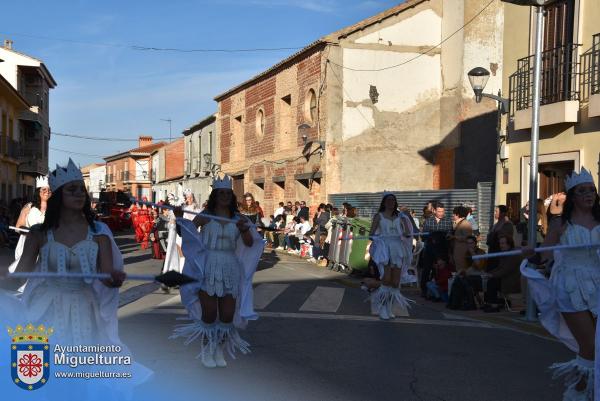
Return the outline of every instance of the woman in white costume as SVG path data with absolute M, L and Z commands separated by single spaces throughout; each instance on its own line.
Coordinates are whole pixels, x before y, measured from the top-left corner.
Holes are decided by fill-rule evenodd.
M 395 301 L 402 307 L 408 307 L 408 299 L 403 296 L 400 291 L 400 285 L 407 276 L 412 257 L 412 225 L 408 216 L 398 211 L 398 205 L 396 197 L 390 193 L 384 193 L 378 213 L 373 218 L 370 234 L 373 241 L 370 247 L 371 257 L 378 267 L 382 284 L 371 296 L 372 306 L 373 311 L 379 314 L 381 319 L 386 320 L 395 317 L 392 312 Z
M 23 302 L 27 312 L 28 322 L 52 326 L 61 344 L 80 344 L 119 343 L 116 316 L 118 290 L 125 277 L 121 255 L 106 224 L 94 221 L 89 197 L 80 171 L 70 159 L 67 168 L 58 167 L 48 178 L 53 194 L 49 199 L 45 222 L 27 235 L 23 254 L 17 266 L 17 271 L 31 271 L 65 273 L 91 273 L 102 272 L 111 274 L 111 279 L 102 282 L 78 279 L 30 279 L 23 295 Z
M 183 217 L 189 220 L 193 220 L 197 215 L 194 213 L 200 212 L 200 208 L 198 204 L 195 199 L 195 195 L 194 195 L 192 190 L 188 188 L 183 191 L 184 198 L 184 202 L 183 207 L 184 212 L 193 212 L 191 213 L 184 213 Z
M 163 266 L 162 273 L 166 273 L 169 271 L 176 271 L 180 273 L 182 272 L 185 261 L 181 248 L 182 242 L 181 236 L 177 234 L 176 226 L 176 218 L 172 211 L 168 211 L 169 220 L 168 225 L 168 231 L 167 248 Z M 194 213 L 184 213 L 183 217 L 189 220 L 193 220 L 199 210 L 193 193 L 190 189 L 186 189 L 183 191 L 184 197 L 184 203 L 182 209 L 185 211 Z M 174 194 L 170 193 L 168 199 L 171 206 L 181 206 Z M 170 292 L 168 287 L 164 285 L 160 286 L 164 292 Z
M 22 256 L 17 267 L 16 272 L 36 272 L 68 275 L 74 273 L 92 274 L 97 273 L 108 273 L 111 277 L 105 280 L 74 278 L 32 278 L 28 280 L 25 290 L 17 305 L 4 295 L 0 303 L 13 302 L 19 316 L 7 316 L 10 322 L 19 319 L 21 324 L 43 325 L 53 329 L 52 343 L 61 346 L 107 346 L 112 345 L 120 347 L 119 357 L 129 356 L 129 351 L 119 338 L 117 312 L 119 301 L 119 289 L 126 276 L 123 270 L 123 259 L 110 230 L 104 223 L 94 221 L 90 200 L 79 168 L 70 159 L 66 168 L 59 167 L 49 175 L 49 183 L 53 195 L 49 198 L 44 223 L 32 229 L 27 236 Z M 45 394 L 44 399 L 104 399 L 124 400 L 131 398 L 133 388 L 149 378 L 153 372 L 133 361 L 130 366 L 86 365 L 80 366 L 80 371 L 111 370 L 119 371 L 124 368 L 132 374 L 132 380 L 117 382 L 109 379 L 56 381 L 39 394 Z
M 177 326 L 172 338 L 186 337 L 186 345 L 196 339 L 200 339 L 201 352 L 198 356 L 204 366 L 210 368 L 227 366 L 223 351 L 227 351 L 233 358 L 236 350 L 246 354 L 249 350 L 249 346 L 240 336 L 236 328 L 244 328 L 247 321 L 258 319 L 252 305 L 252 278 L 263 250 L 264 245 L 254 226 L 238 211 L 236 198 L 232 190 L 232 180 L 227 175 L 222 179 L 218 177 L 213 181 L 212 190 L 204 214 L 233 219 L 236 223 L 218 221 L 202 215 L 196 216 L 192 222 L 181 217 L 177 219 L 182 239 L 182 249 L 186 260 L 183 273 L 197 279 L 196 283 L 183 285 L 180 290 L 182 302 L 188 310 L 192 323 Z M 175 215 L 181 216 L 184 211 L 178 210 Z
M 39 176 L 36 180 L 36 191 L 34 202 L 30 203 L 24 206 L 15 225 L 19 228 L 23 228 L 24 227 L 28 229 L 44 222 L 44 218 L 47 207 L 47 202 L 52 193 L 49 186 L 47 176 Z M 15 251 L 15 262 L 9 266 L 9 272 L 14 272 L 17 266 L 19 260 L 22 254 L 26 235 L 21 235 L 17 244 Z
M 594 367 L 596 323 L 598 311 L 598 298 L 600 294 L 600 259 L 597 248 L 580 248 L 568 250 L 560 250 L 536 256 L 530 246 L 522 252 L 537 264 L 543 260 L 554 260 L 549 281 L 534 269 L 528 268 L 525 260 L 520 270 L 527 277 L 531 291 L 541 313 L 540 318 L 543 325 L 577 354 L 576 358 L 568 362 L 555 364 L 551 367 L 554 371 L 554 378 L 564 376 L 566 388 L 562 399 L 566 401 L 588 401 L 593 399 L 594 387 Z M 582 167 L 580 174 L 574 172 L 566 178 L 565 186 L 567 193 L 560 215 L 553 216 L 543 246 L 563 245 L 600 244 L 600 207 L 598 193 L 590 172 Z

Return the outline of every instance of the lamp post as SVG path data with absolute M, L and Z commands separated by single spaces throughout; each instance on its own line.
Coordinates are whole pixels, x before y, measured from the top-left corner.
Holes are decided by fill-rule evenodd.
M 535 7 L 535 19 L 536 23 L 534 65 L 533 78 L 532 101 L 532 113 L 531 136 L 530 159 L 529 200 L 529 204 L 535 206 L 529 208 L 528 238 L 530 243 L 537 237 L 537 211 L 535 205 L 537 200 L 538 194 L 537 188 L 538 184 L 538 159 L 539 137 L 540 111 L 541 69 L 543 29 L 543 22 L 544 8 L 558 0 L 501 0 L 505 2 L 523 6 Z M 536 321 L 535 306 L 529 294 L 525 319 L 528 321 Z
M 499 89 L 498 95 L 495 95 L 483 92 L 489 79 L 490 73 L 488 70 L 482 67 L 475 67 L 467 73 L 470 84 L 475 94 L 475 99 L 477 103 L 480 103 L 483 97 L 491 98 L 497 101 L 497 124 L 496 128 L 498 143 L 497 153 L 502 164 L 505 162 L 500 155 L 501 143 L 506 139 L 502 132 L 502 115 L 508 113 L 509 109 L 509 99 L 503 98 Z

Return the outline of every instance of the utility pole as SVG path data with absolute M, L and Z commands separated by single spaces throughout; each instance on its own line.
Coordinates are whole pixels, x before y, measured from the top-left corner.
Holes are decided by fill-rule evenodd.
M 169 142 L 173 141 L 172 140 L 172 121 L 169 117 L 169 119 L 159 119 L 162 121 L 168 122 L 169 126 Z

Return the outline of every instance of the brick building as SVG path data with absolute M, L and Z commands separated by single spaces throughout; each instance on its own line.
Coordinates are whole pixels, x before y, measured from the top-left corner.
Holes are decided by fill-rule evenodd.
M 172 193 L 181 198 L 183 191 L 182 184 L 184 173 L 184 138 L 180 138 L 152 152 L 152 189 L 154 201 L 166 200 L 168 193 Z
M 280 201 L 302 199 L 312 204 L 325 197 L 321 187 L 324 167 L 321 153 L 306 157 L 301 153 L 305 147 L 311 152 L 316 148 L 326 119 L 326 111 L 317 104 L 326 100 L 326 93 L 319 91 L 323 68 L 325 43 L 319 41 L 251 80 L 217 97 L 219 108 L 217 124 L 220 142 L 221 170 L 231 175 L 234 180 L 234 190 L 239 199 L 246 192 L 250 192 L 265 205 L 265 211 L 269 211 Z
M 492 2 L 482 10 L 480 2 L 457 0 L 461 6 L 441 0 L 408 0 L 397 6 L 319 39 L 265 71 L 216 97 L 218 104 L 217 132 L 220 142 L 221 170 L 233 176 L 235 193 L 251 192 L 262 202 L 266 213 L 271 213 L 279 201 L 304 200 L 313 207 L 333 194 L 351 194 L 389 190 L 429 190 L 449 188 L 475 188 L 480 181 L 494 181 L 497 142 L 495 104 L 488 103 L 476 104 L 465 72 L 474 66 L 485 65 L 493 72 L 487 87 L 491 90 L 501 87 L 503 6 L 500 0 Z M 481 15 L 461 29 L 476 12 Z M 448 36 L 457 29 L 462 35 Z
M 165 141 L 153 144 L 151 136 L 139 136 L 138 147 L 121 153 L 109 156 L 104 158 L 106 162 L 106 178 L 105 183 L 107 191 L 123 191 L 139 198 L 144 196 L 151 199 L 151 175 L 152 163 L 151 156 L 152 152 L 166 145 Z

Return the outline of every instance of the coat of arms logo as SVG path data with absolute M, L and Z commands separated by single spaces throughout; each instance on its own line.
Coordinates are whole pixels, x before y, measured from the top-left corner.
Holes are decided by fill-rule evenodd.
M 46 384 L 50 376 L 50 345 L 47 340 L 54 332 L 53 328 L 47 328 L 43 325 L 35 326 L 30 323 L 24 327 L 18 324 L 15 328 L 8 328 L 8 333 L 11 338 L 11 374 L 13 382 L 18 386 L 26 390 L 35 390 Z

